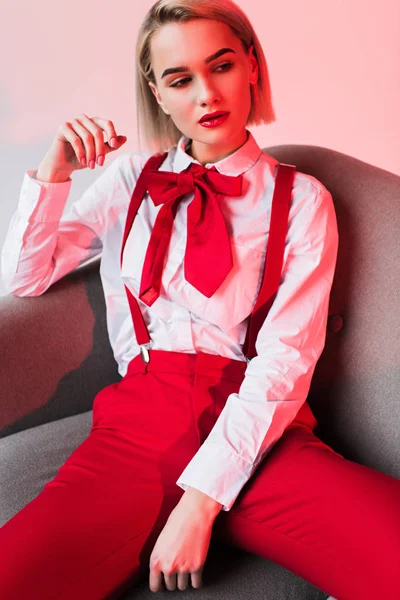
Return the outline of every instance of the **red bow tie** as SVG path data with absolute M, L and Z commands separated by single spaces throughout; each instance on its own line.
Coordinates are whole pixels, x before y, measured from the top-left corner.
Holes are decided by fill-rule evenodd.
M 195 192 L 194 198 L 187 208 L 187 239 L 184 263 L 184 271 L 185 279 L 206 297 L 211 297 L 225 279 L 233 265 L 230 241 L 223 214 L 217 200 L 217 194 L 239 196 L 242 192 L 242 175 L 230 176 L 219 173 L 214 166 L 210 169 L 193 162 L 180 173 L 153 170 L 149 170 L 145 175 L 146 188 L 149 192 L 155 205 L 163 204 L 156 218 L 145 257 L 139 294 L 139 298 L 150 307 L 160 295 L 161 280 L 166 253 L 169 245 L 177 205 L 185 194 Z

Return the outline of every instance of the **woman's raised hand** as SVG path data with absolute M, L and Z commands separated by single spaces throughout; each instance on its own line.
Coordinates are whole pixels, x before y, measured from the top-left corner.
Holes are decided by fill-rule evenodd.
M 89 167 L 94 169 L 96 164 L 103 166 L 106 153 L 119 149 L 127 140 L 127 136 L 117 135 L 114 125 L 111 120 L 98 117 L 89 118 L 84 113 L 77 117 L 60 125 L 56 135 L 40 166 L 45 168 L 47 172 L 61 174 L 69 177 L 72 172 Z

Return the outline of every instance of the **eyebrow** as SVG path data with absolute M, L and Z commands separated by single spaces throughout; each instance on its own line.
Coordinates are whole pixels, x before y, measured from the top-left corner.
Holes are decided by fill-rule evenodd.
M 235 53 L 234 49 L 228 48 L 222 48 L 216 52 L 208 57 L 204 61 L 207 65 L 210 61 L 211 62 L 220 56 L 226 53 L 231 52 Z M 169 74 L 181 72 L 185 72 L 190 70 L 188 66 L 178 66 L 180 67 L 169 68 L 163 71 L 162 76 L 161 74 L 161 79 L 167 75 Z

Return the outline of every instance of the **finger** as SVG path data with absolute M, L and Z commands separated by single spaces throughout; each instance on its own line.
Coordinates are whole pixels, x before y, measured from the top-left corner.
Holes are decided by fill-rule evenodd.
M 80 117 L 74 118 L 71 123 L 75 131 L 81 138 L 84 144 L 87 163 L 88 166 L 91 160 L 96 161 L 96 156 L 101 154 L 105 155 L 104 146 L 104 141 L 102 132 L 98 126 L 94 124 L 88 119 L 81 116 Z
M 189 572 L 179 572 L 178 575 L 177 582 L 177 586 L 179 590 L 184 590 L 188 588 L 189 582 Z
M 202 573 L 203 569 L 199 569 L 198 571 L 191 572 L 191 577 L 192 587 L 194 588 L 198 588 L 202 587 Z
M 106 119 L 99 117 L 92 117 L 92 121 L 98 125 L 106 134 L 106 141 L 109 146 L 109 152 L 117 148 L 119 144 L 118 145 L 119 139 L 117 138 L 123 138 L 126 136 L 117 136 L 116 130 L 114 125 L 112 121 L 108 119 Z M 116 146 L 111 146 L 110 142 L 111 142 L 112 138 L 115 138 Z
M 176 589 L 177 585 L 177 578 L 176 573 L 168 574 L 164 573 L 165 585 L 167 589 L 168 590 L 172 591 Z
M 80 163 L 82 158 L 86 159 L 86 151 L 85 147 L 81 138 L 77 133 L 71 123 L 66 122 L 58 129 L 71 145 L 75 152 L 77 158 Z
M 86 115 L 83 112 L 80 118 L 82 122 L 90 131 L 98 133 L 98 137 L 95 136 L 96 160 L 100 156 L 104 156 L 113 150 L 119 148 L 120 145 L 125 142 L 127 138 L 124 136 L 117 136 L 117 134 L 114 125 L 111 120 L 98 117 L 94 117 L 90 118 Z M 114 145 L 109 144 L 114 138 L 115 140 Z M 104 140 L 104 132 L 106 135 L 106 140 Z
M 151 568 L 150 570 L 149 583 L 149 587 L 152 592 L 157 592 L 162 590 L 162 572 L 158 570 L 155 568 Z
M 108 130 L 113 134 L 115 131 L 113 124 L 108 120 L 96 117 L 90 119 L 86 114 L 82 113 L 76 120 L 86 127 L 88 131 L 92 134 L 94 143 L 92 147 L 94 152 L 93 160 L 97 163 L 98 157 L 103 156 L 104 158 L 106 154 L 111 151 L 111 147 L 106 145 L 104 137 L 105 132 L 107 141 L 108 132 L 103 128 L 106 122 L 112 125 L 112 129 L 107 125 Z M 88 159 L 89 162 L 92 159 Z

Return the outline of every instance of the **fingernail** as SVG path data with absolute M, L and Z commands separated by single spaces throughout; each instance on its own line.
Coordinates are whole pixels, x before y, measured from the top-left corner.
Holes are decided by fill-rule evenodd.
M 90 160 L 89 165 L 90 169 L 94 169 L 95 162 L 92 158 L 92 160 Z
M 114 148 L 117 146 L 117 141 L 115 137 L 111 138 L 110 142 L 110 146 Z
M 99 166 L 103 166 L 104 160 L 104 155 L 99 155 L 97 159 L 97 163 Z

